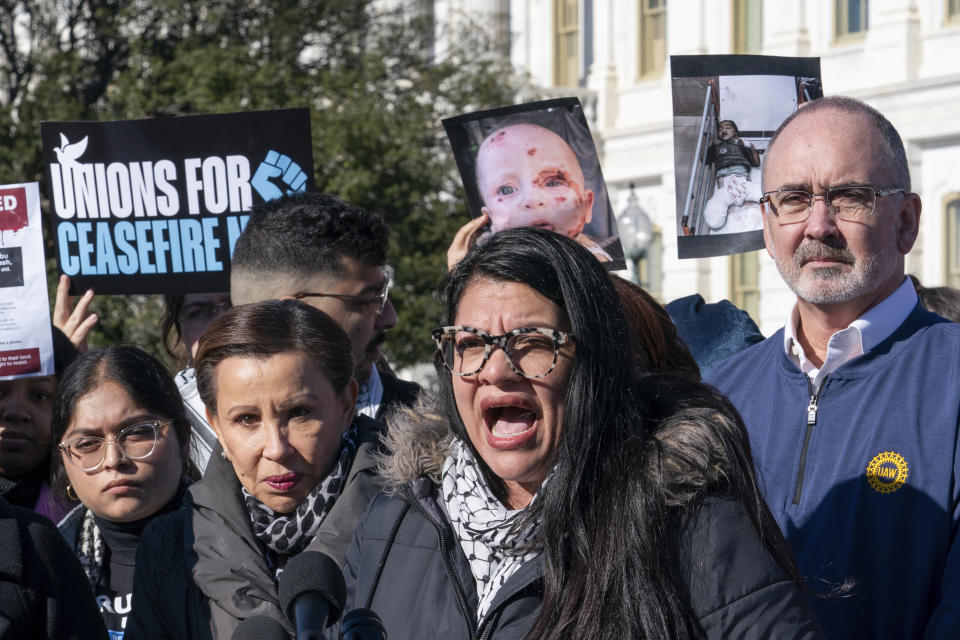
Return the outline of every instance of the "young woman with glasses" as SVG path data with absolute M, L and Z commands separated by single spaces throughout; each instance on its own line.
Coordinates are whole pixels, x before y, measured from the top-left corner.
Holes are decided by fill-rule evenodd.
M 121 638 L 131 611 L 135 554 L 142 530 L 155 517 L 179 508 L 189 466 L 187 456 L 190 429 L 176 385 L 163 365 L 151 355 L 133 346 L 117 346 L 83 353 L 61 376 L 52 417 L 52 485 L 55 491 L 81 503 L 60 522 L 59 529 L 76 552 L 92 586 L 107 628 Z
M 520 228 L 502 231 L 470 250 L 452 271 L 446 292 L 446 325 L 434 330 L 440 406 L 405 412 L 389 423 L 387 446 L 393 453 L 380 467 L 388 492 L 375 498 L 358 527 L 344 567 L 348 593 L 345 610 L 365 606 L 380 615 L 390 640 L 465 638 L 555 639 L 822 638 L 783 538 L 758 490 L 745 429 L 731 404 L 713 390 L 689 378 L 651 374 L 642 341 L 634 340 L 610 276 L 589 251 L 570 239 L 545 230 Z

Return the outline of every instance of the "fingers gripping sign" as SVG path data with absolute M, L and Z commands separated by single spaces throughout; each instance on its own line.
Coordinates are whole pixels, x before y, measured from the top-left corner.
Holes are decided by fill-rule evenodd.
M 453 240 L 447 251 L 447 264 L 448 270 L 452 270 L 457 263 L 465 256 L 467 252 L 475 243 L 480 230 L 489 220 L 489 215 L 484 211 L 479 217 L 472 219 L 461 227 L 455 235 Z
M 292 161 L 290 157 L 273 150 L 270 150 L 257 169 L 251 183 L 263 200 L 268 201 L 281 197 L 285 193 L 290 194 L 303 191 L 306 185 L 307 177 L 298 164 Z M 283 188 L 277 185 L 282 184 Z
M 73 299 L 69 295 L 70 280 L 68 276 L 61 275 L 58 284 L 53 314 L 53 324 L 64 333 L 81 352 L 87 351 L 87 336 L 96 324 L 99 317 L 88 309 L 95 295 L 93 290 L 87 290 L 76 302 L 75 307 Z

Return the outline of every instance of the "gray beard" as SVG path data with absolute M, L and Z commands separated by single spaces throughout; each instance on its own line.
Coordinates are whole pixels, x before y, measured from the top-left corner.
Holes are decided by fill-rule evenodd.
M 894 246 L 889 245 L 880 252 L 869 254 L 859 259 L 847 249 L 837 249 L 815 240 L 803 242 L 788 260 L 782 260 L 778 255 L 775 259 L 779 272 L 792 291 L 801 299 L 814 305 L 827 305 L 847 302 L 876 289 L 891 277 L 896 267 L 898 254 Z M 825 267 L 803 271 L 803 264 L 806 259 L 820 255 L 835 257 L 853 267 L 847 273 L 840 267 Z

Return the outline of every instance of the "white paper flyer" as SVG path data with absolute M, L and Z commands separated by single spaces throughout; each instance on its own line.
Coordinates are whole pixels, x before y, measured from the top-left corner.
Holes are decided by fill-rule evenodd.
M 37 182 L 0 186 L 0 380 L 36 375 L 54 375 L 54 361 L 40 209 L 39 189 Z

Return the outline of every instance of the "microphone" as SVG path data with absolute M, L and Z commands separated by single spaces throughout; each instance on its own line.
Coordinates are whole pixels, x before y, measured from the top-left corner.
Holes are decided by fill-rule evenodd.
M 333 559 L 322 553 L 311 551 L 305 551 L 289 559 L 279 578 L 279 597 L 283 612 L 292 623 L 296 630 L 296 640 L 322 640 L 324 629 L 335 622 L 341 614 L 345 600 L 346 588 L 341 570 Z
M 243 620 L 236 629 L 231 637 L 232 640 L 289 640 L 289 636 L 281 623 L 273 618 L 261 615 L 256 615 Z
M 374 611 L 364 608 L 358 608 L 349 612 L 343 617 L 340 640 L 387 640 L 385 629 L 378 615 Z

